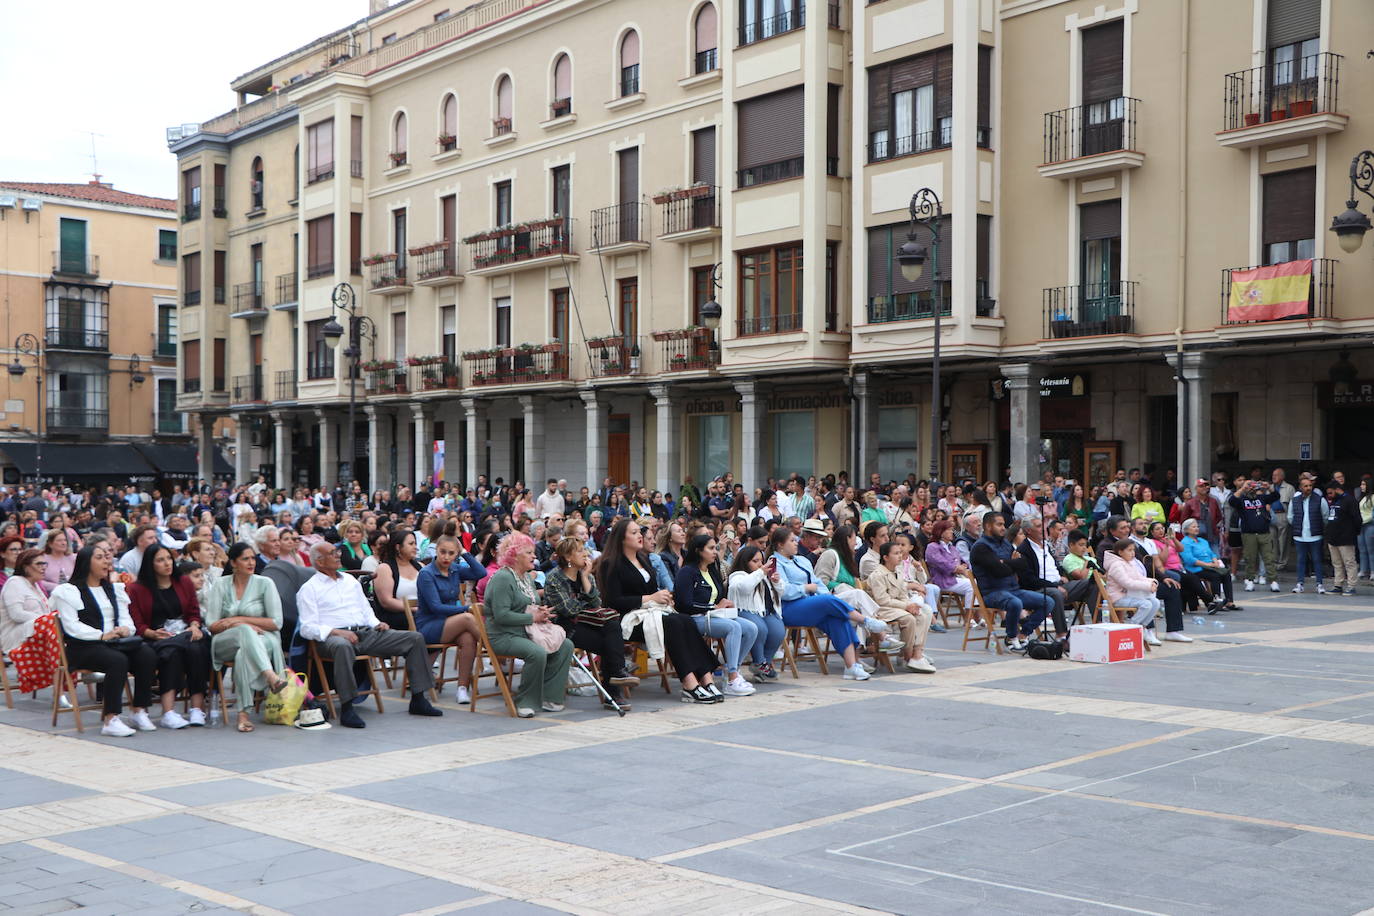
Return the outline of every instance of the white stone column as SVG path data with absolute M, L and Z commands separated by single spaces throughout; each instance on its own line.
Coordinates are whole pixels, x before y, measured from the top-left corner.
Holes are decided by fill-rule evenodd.
M 1001 371 L 1006 379 L 1010 400 L 1010 454 L 1008 458 L 1012 481 L 1031 483 L 1039 478 L 1038 450 L 1040 435 L 1040 394 L 1041 366 L 1031 363 L 1003 365 Z
M 666 494 L 676 494 L 682 482 L 681 428 L 681 402 L 667 385 L 654 385 L 649 390 L 656 403 L 656 468 L 657 472 L 656 489 Z
M 1200 477 L 1210 478 L 1214 457 L 1211 436 L 1211 406 L 1215 358 L 1207 354 L 1184 352 L 1180 360 L 1178 354 L 1171 354 L 1167 359 L 1174 368 L 1178 392 L 1177 402 L 1179 439 L 1178 454 L 1178 478 L 1181 484 L 1190 485 Z
M 332 489 L 338 481 L 340 448 L 339 441 L 340 424 L 338 415 L 331 411 L 316 408 L 315 413 L 319 432 L 318 467 L 320 486 Z M 346 441 L 342 448 L 347 449 Z
M 523 414 L 524 458 L 524 468 L 513 469 L 513 474 L 523 479 L 526 486 L 533 492 L 538 492 L 545 488 L 545 410 L 543 400 L 533 395 L 521 395 L 519 399 Z
M 240 413 L 234 415 L 236 448 L 235 465 L 235 484 L 245 484 L 253 482 L 256 476 L 252 458 L 252 419 L 250 415 Z
M 600 487 L 608 472 L 608 455 L 609 405 L 599 399 L 597 390 L 591 389 L 584 389 L 579 392 L 586 409 L 586 484 L 594 490 Z
M 877 425 L 878 418 L 876 385 L 873 377 L 868 372 L 859 372 L 853 376 L 854 408 L 854 421 L 857 433 L 858 450 L 851 479 L 867 481 L 870 474 L 878 469 L 878 453 L 879 441 Z
M 479 473 L 486 473 L 487 469 L 483 466 L 485 454 L 485 403 L 471 398 L 463 398 L 460 402 L 464 411 L 466 427 L 466 452 L 462 474 L 462 479 L 465 487 L 475 487 Z
M 274 486 L 279 489 L 290 489 L 292 484 L 292 438 L 293 420 L 290 413 L 283 411 L 275 411 L 271 414 L 274 424 L 274 461 L 275 473 Z
M 392 473 L 390 461 L 390 426 L 391 418 L 389 413 L 375 406 L 365 406 L 364 411 L 368 424 L 368 438 L 369 460 L 368 483 L 369 492 L 388 487 Z
M 767 412 L 766 391 L 757 381 L 750 379 L 735 381 L 734 386 L 741 399 L 742 428 L 741 433 L 741 461 L 740 480 L 747 494 L 751 494 L 754 488 L 763 485 L 767 476 L 764 467 L 765 444 L 764 439 L 764 424 Z
M 415 442 L 410 427 L 411 415 L 402 407 L 394 412 L 396 426 L 394 437 L 395 444 L 394 481 L 393 492 L 401 486 L 410 486 L 413 490 L 416 482 L 412 479 L 416 466 L 414 452 Z
M 216 446 L 214 436 L 214 429 L 215 417 L 204 413 L 196 415 L 196 439 L 198 454 L 198 477 L 208 483 L 213 482 L 215 464 L 214 460 Z
M 421 485 L 429 482 L 433 472 L 433 430 L 434 416 L 432 406 L 427 404 L 412 404 L 411 408 L 414 425 L 413 455 L 414 459 L 414 489 L 418 490 Z

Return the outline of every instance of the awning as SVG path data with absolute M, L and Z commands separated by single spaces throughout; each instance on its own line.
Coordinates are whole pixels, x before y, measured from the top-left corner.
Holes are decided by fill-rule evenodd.
M 120 481 L 151 480 L 157 476 L 157 471 L 133 445 L 125 443 L 44 443 L 42 447 L 42 474 L 45 479 L 115 482 Z M 34 443 L 0 441 L 0 453 L 26 477 L 37 473 L 38 446 Z
M 136 443 L 133 447 L 139 451 L 143 457 L 156 471 L 160 478 L 178 480 L 197 480 L 199 476 L 198 449 L 193 445 L 155 444 Z M 219 477 L 232 476 L 235 470 L 224 458 L 218 448 L 214 448 L 214 474 Z

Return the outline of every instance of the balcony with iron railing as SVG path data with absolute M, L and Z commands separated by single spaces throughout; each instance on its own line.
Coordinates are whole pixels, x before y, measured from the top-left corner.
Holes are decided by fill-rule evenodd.
M 84 407 L 50 406 L 46 409 L 46 424 L 48 433 L 60 435 L 76 435 L 103 436 L 107 434 L 109 425 L 109 413 L 107 409 L 96 409 Z
M 1312 259 L 1269 265 L 1227 269 L 1222 270 L 1221 326 L 1242 326 L 1253 331 L 1259 323 L 1273 322 L 1276 331 L 1289 322 L 1328 319 L 1333 317 L 1336 291 L 1335 272 L 1337 261 L 1333 259 Z M 1290 288 L 1294 280 L 1306 283 L 1305 295 L 1295 292 L 1278 295 L 1264 290 L 1258 284 L 1267 282 L 1271 286 L 1286 280 Z M 1294 329 L 1289 324 L 1287 333 Z
M 276 288 L 273 307 L 282 310 L 286 310 L 296 307 L 299 301 L 299 286 L 297 273 L 293 272 L 277 275 L 275 284 Z
M 571 97 L 555 98 L 550 104 L 550 112 L 549 119 L 554 120 L 566 117 L 572 114 L 572 101 Z
M 415 356 L 407 358 L 409 391 L 417 393 L 432 391 L 452 391 L 461 388 L 461 369 L 458 363 L 441 355 Z
M 202 388 L 201 379 L 198 377 L 187 377 L 183 379 L 181 392 L 184 394 L 196 394 L 200 393 Z
M 695 52 L 693 74 L 699 75 L 716 71 L 719 67 L 719 57 L 718 48 L 711 48 Z
M 799 157 L 742 168 L 737 170 L 737 187 L 741 189 L 801 177 L 804 173 L 804 157 Z
M 45 333 L 46 345 L 52 349 L 109 351 L 109 335 L 107 327 L 90 327 L 76 323 L 60 323 L 55 326 L 47 328 Z
M 188 431 L 185 420 L 185 416 L 172 408 L 168 410 L 159 410 L 156 426 L 156 432 L 160 435 L 185 435 Z
M 159 337 L 155 345 L 154 355 L 158 358 L 167 358 L 174 359 L 178 356 L 176 340 Z
M 760 41 L 803 28 L 805 24 L 805 3 L 800 0 L 796 0 L 794 8 L 772 15 L 749 21 L 742 22 L 738 27 L 739 45 L 743 47 Z
M 199 219 L 201 214 L 201 205 L 198 203 L 183 204 L 181 215 L 181 221 L 186 222 Z
M 652 337 L 659 346 L 659 359 L 658 372 L 678 372 L 709 369 L 716 361 L 720 350 L 711 348 L 712 332 L 704 327 L 691 327 L 683 329 L 653 332 Z
M 641 91 L 640 84 L 640 64 L 621 67 L 620 96 L 625 97 L 635 95 Z
M 689 188 L 664 192 L 654 197 L 653 202 L 659 206 L 661 231 L 660 238 L 684 242 L 719 234 L 720 220 L 718 188 L 713 185 L 700 184 Z
M 57 275 L 87 279 L 93 279 L 99 276 L 100 269 L 99 256 L 85 253 L 59 249 L 53 252 L 53 262 L 52 274 Z
M 738 337 L 758 336 L 801 331 L 803 327 L 802 312 L 796 312 L 747 316 L 736 319 L 736 333 Z
M 1133 281 L 1109 281 L 1043 289 L 1042 294 L 1044 330 L 1044 339 L 1055 339 L 1134 334 L 1135 299 L 1137 283 Z
M 297 370 L 278 370 L 275 374 L 275 398 L 279 401 L 294 401 L 297 397 Z
M 307 185 L 334 178 L 335 168 L 333 160 L 326 163 L 320 163 L 307 167 L 306 182 Z
M 227 217 L 226 190 L 223 186 L 218 186 L 213 189 L 213 202 L 212 215 L 216 218 L 223 218 Z
M 648 229 L 646 205 L 638 201 L 632 201 L 598 209 L 591 211 L 591 249 L 606 254 L 645 249 L 649 246 L 646 238 Z
M 408 249 L 408 253 L 411 257 L 411 268 L 414 272 L 416 285 L 425 286 L 437 286 L 460 282 L 463 278 L 459 270 L 458 260 L 457 243 L 451 240 L 442 240 L 433 243 Z
M 233 403 L 239 404 L 264 401 L 265 397 L 263 372 L 262 367 L 256 366 L 250 374 L 234 376 L 231 395 Z
M 387 253 L 372 256 L 364 259 L 363 264 L 369 268 L 369 291 L 383 295 L 392 295 L 407 292 L 413 288 L 408 279 L 408 262 L 396 253 Z
M 183 301 L 183 305 L 188 306 L 192 306 L 199 305 L 201 301 L 201 291 L 198 289 L 184 291 L 182 295 Z
M 230 317 L 239 318 L 259 318 L 264 316 L 267 312 L 262 281 L 249 281 L 243 283 L 235 284 L 233 290 L 233 310 Z
M 1043 177 L 1068 179 L 1140 167 L 1145 159 L 1137 144 L 1137 112 L 1140 100 L 1128 97 L 1117 98 L 1080 105 L 1045 114 L 1043 132 L 1043 162 L 1038 168 Z
M 406 366 L 393 360 L 371 360 L 362 364 L 365 390 L 375 396 L 406 394 L 409 390 L 409 379 Z
M 306 280 L 312 280 L 331 276 L 334 272 L 334 264 L 332 260 L 307 264 Z
M 1341 55 L 1327 52 L 1302 57 L 1271 61 L 1268 65 L 1227 74 L 1224 79 L 1224 105 L 1223 124 L 1217 139 L 1224 147 L 1246 148 L 1283 140 L 1311 137 L 1344 130 L 1349 116 L 1337 114 Z
M 829 28 L 835 29 L 839 29 L 843 27 L 841 8 L 841 4 L 836 0 L 830 0 L 827 4 L 827 24 Z
M 927 289 L 910 292 L 870 296 L 867 303 L 867 321 L 872 324 L 927 319 L 933 319 L 936 301 L 933 290 Z M 949 317 L 952 313 L 951 283 L 943 280 L 939 299 L 941 317 Z
M 462 241 L 469 246 L 471 265 L 470 273 L 479 277 L 541 267 L 566 261 L 575 261 L 579 258 L 573 251 L 572 239 L 575 220 L 563 217 L 553 217 L 488 230 L 467 237 Z
M 635 336 L 610 335 L 605 337 L 591 339 L 586 342 L 588 361 L 588 376 L 594 378 L 614 378 L 638 375 L 641 371 L 642 351 L 639 338 Z
M 467 384 L 473 387 L 538 383 L 567 380 L 569 376 L 567 350 L 564 344 L 556 342 L 542 345 L 523 344 L 518 347 L 502 347 L 464 352 L 463 359 L 467 364 Z

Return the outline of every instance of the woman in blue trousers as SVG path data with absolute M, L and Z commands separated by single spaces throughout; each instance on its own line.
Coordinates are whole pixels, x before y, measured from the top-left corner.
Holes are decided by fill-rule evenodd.
M 783 579 L 782 610 L 783 621 L 787 626 L 817 627 L 826 634 L 834 648 L 844 658 L 844 679 L 866 680 L 870 676 L 858 661 L 857 652 L 859 640 L 854 627 L 861 624 L 871 635 L 887 633 L 887 624 L 872 618 L 867 618 L 831 594 L 816 577 L 809 561 L 797 554 L 797 544 L 789 527 L 781 526 L 772 531 L 769 541 L 771 560 Z

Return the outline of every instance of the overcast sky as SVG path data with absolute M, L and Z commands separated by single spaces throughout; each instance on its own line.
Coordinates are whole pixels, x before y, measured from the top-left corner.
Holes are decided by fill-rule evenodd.
M 176 196 L 175 160 L 167 151 L 164 129 L 177 124 L 203 121 L 234 107 L 229 82 L 238 75 L 367 14 L 367 0 L 237 0 L 215 3 L 196 0 L 0 0 L 0 181 L 88 182 L 92 172 L 90 132 L 94 132 L 100 174 L 120 190 L 171 198 Z

